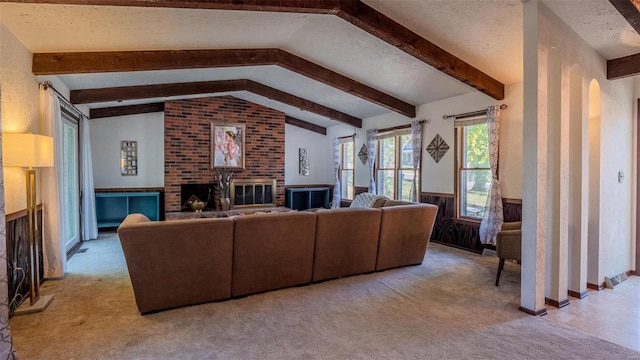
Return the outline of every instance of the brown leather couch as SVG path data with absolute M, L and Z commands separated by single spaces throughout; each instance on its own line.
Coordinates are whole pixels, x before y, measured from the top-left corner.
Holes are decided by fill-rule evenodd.
M 138 308 L 142 314 L 183 306 L 224 299 L 347 276 L 422 263 L 436 215 L 437 206 L 426 204 L 410 204 L 393 202 L 378 209 L 347 208 L 312 212 L 284 212 L 234 217 L 151 222 L 142 214 L 130 214 L 117 230 L 126 260 Z

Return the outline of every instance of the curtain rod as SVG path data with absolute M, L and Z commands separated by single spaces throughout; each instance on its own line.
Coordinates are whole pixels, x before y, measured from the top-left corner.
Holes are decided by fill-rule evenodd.
M 381 133 L 388 132 L 396 130 L 409 128 L 412 125 L 408 124 L 407 125 L 403 125 L 392 127 L 380 129 L 378 129 L 378 133 Z M 427 120 L 422 120 L 417 123 L 422 124 L 428 123 L 431 121 Z
M 465 113 L 453 115 L 445 115 L 444 114 L 443 119 L 448 119 L 450 118 L 459 119 L 478 116 L 482 115 L 486 115 L 487 111 L 486 109 L 482 110 L 481 110 Z M 505 104 L 501 104 L 499 109 L 503 110 L 509 107 Z
M 81 111 L 67 99 L 66 99 L 64 95 L 59 92 L 53 85 L 52 82 L 48 80 L 38 85 L 42 86 L 46 91 L 49 87 L 50 88 L 57 94 L 59 99 L 66 105 L 70 107 L 81 117 L 87 116 Z
M 357 134 L 355 132 L 354 134 L 340 137 L 337 138 L 340 139 L 345 139 L 351 137 L 356 137 Z

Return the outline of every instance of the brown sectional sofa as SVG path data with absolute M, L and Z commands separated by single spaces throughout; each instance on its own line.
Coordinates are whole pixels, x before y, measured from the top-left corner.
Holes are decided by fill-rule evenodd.
M 437 206 L 428 204 L 410 204 L 390 201 L 389 205 L 377 209 L 367 208 L 338 209 L 313 212 L 286 212 L 234 217 L 152 222 L 140 214 L 130 214 L 117 230 L 126 260 L 138 308 L 142 314 L 183 306 L 225 299 L 352 275 L 422 263 L 437 211 Z

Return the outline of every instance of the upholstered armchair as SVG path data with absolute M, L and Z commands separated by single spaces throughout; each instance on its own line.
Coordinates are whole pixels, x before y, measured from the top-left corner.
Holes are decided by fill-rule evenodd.
M 499 259 L 499 265 L 495 285 L 498 286 L 501 273 L 506 259 L 521 260 L 521 244 L 522 240 L 521 231 L 521 222 L 507 222 L 502 225 L 501 231 L 497 233 L 496 242 L 496 252 Z

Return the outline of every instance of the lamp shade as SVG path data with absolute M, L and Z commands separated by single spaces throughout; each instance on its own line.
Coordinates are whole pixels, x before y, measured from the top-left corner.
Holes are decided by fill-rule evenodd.
M 54 165 L 53 144 L 53 138 L 48 136 L 33 134 L 2 133 L 3 166 L 26 167 L 51 167 Z

